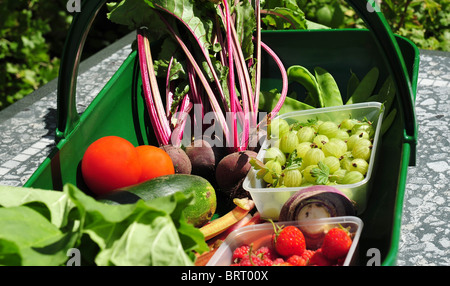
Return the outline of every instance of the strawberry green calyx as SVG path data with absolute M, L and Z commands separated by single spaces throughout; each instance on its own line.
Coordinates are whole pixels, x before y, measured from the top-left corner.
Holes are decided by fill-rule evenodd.
M 287 226 L 281 226 L 276 224 L 271 220 L 269 220 L 272 224 L 274 228 L 274 232 L 272 242 L 274 246 L 275 251 L 281 256 L 288 257 L 294 255 L 302 255 L 306 248 L 305 238 L 303 234 L 300 229 L 295 226 L 291 225 Z

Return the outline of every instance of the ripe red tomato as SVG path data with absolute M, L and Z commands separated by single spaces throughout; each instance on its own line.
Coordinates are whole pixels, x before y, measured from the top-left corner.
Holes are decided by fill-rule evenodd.
M 142 170 L 140 181 L 141 182 L 160 176 L 174 174 L 175 172 L 172 160 L 168 153 L 161 149 L 157 147 L 149 145 L 142 145 L 137 147 L 136 146 L 136 150 L 141 164 Z
M 82 160 L 81 169 L 84 181 L 92 192 L 98 195 L 102 195 L 110 192 L 116 189 L 138 183 L 141 176 L 142 170 L 138 154 L 135 147 L 128 140 L 115 136 L 107 136 L 99 139 L 92 143 L 86 150 Z

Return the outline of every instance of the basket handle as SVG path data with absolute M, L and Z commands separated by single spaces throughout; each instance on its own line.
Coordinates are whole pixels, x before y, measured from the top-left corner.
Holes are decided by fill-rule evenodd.
M 415 114 L 415 99 L 411 83 L 401 50 L 390 27 L 380 9 L 374 0 L 369 0 L 365 1 L 359 0 L 346 0 L 365 22 L 376 38 L 376 42 L 387 60 L 389 70 L 395 81 L 398 93 L 402 100 L 401 108 L 405 118 L 405 131 L 403 136 L 406 143 L 410 144 L 414 151 L 412 153 L 412 164 L 415 164 L 415 149 L 417 142 L 417 126 Z
M 62 57 L 58 81 L 57 100 L 57 121 L 56 140 L 58 141 L 67 137 L 76 125 L 79 119 L 79 116 L 76 109 L 76 86 L 79 62 L 83 47 L 88 33 L 93 22 L 101 7 L 105 4 L 107 0 L 91 0 L 87 1 L 82 1 L 81 11 L 74 16 L 66 41 Z M 402 112 L 405 117 L 405 131 L 404 138 L 406 142 L 412 144 L 415 149 L 417 129 L 414 110 L 414 102 L 412 88 L 401 51 L 389 26 L 382 13 L 376 8 L 374 0 L 346 0 L 355 10 L 365 22 L 374 35 L 378 45 L 387 59 L 390 71 L 394 78 L 397 86 L 397 90 L 402 99 Z
M 75 14 L 67 35 L 61 59 L 60 69 L 58 78 L 57 95 L 57 125 L 55 137 L 56 142 L 66 138 L 72 131 L 80 119 L 76 108 L 76 88 L 78 71 L 82 50 L 86 39 L 93 22 L 100 9 L 108 0 L 90 0 L 81 2 L 81 11 Z

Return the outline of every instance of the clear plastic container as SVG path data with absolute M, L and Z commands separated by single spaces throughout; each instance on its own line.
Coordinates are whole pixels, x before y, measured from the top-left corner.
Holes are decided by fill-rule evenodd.
M 315 250 L 321 246 L 323 238 L 327 230 L 340 225 L 345 228 L 348 228 L 353 237 L 353 241 L 350 249 L 344 261 L 343 266 L 356 265 L 358 256 L 357 252 L 359 239 L 363 228 L 363 223 L 360 218 L 353 216 L 343 216 L 339 217 L 302 220 L 300 221 L 275 222 L 275 224 L 287 226 L 294 225 L 300 228 L 305 235 L 306 231 L 305 228 L 317 230 L 323 228 L 322 234 L 314 238 L 314 241 L 310 240 L 306 234 L 305 239 L 307 245 L 307 249 Z M 205 266 L 227 266 L 231 265 L 233 251 L 238 247 L 244 244 L 252 244 L 253 249 L 257 249 L 262 246 L 271 246 L 271 236 L 274 231 L 273 225 L 269 222 L 260 224 L 242 227 L 231 232 L 217 250 Z
M 355 104 L 340 106 L 306 110 L 291 112 L 283 114 L 277 117 L 292 121 L 305 122 L 309 119 L 316 119 L 324 121 L 333 121 L 337 123 L 350 117 L 354 119 L 361 120 L 365 118 L 372 122 L 375 131 L 372 151 L 369 160 L 368 170 L 364 179 L 358 183 L 345 185 L 331 185 L 341 191 L 355 203 L 358 215 L 364 212 L 370 194 L 372 174 L 376 168 L 375 168 L 377 153 L 381 138 L 380 132 L 383 115 L 383 111 L 382 104 L 377 102 L 364 102 Z M 289 197 L 299 190 L 304 187 L 277 188 L 267 188 L 263 179 L 257 179 L 255 170 L 252 168 L 247 175 L 243 183 L 243 188 L 249 192 L 256 206 L 262 217 L 270 218 L 274 220 L 278 220 L 279 213 L 283 205 Z M 262 161 L 264 157 L 266 150 L 273 143 L 266 139 L 263 143 L 256 158 Z

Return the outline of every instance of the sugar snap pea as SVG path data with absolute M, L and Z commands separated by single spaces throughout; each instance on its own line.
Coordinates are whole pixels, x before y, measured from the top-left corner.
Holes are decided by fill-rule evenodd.
M 396 92 L 396 89 L 394 81 L 392 77 L 393 76 L 389 76 L 383 84 L 383 85 L 380 90 L 379 95 L 380 95 L 379 102 L 383 103 L 387 112 L 389 112 L 391 108 Z
M 287 97 L 280 112 L 280 114 L 292 111 L 334 106 L 343 106 L 343 100 L 338 86 L 332 75 L 324 69 L 320 67 L 314 68 L 315 75 L 312 74 L 304 67 L 296 65 L 287 69 L 289 82 L 297 82 L 304 86 L 308 92 L 306 99 L 302 102 L 291 97 Z M 379 78 L 379 69 L 374 66 L 360 81 L 355 73 L 351 72 L 350 78 L 347 84 L 347 100 L 346 104 L 374 101 L 382 103 L 384 110 L 384 117 L 381 128 L 381 136 L 387 131 L 395 120 L 397 112 L 395 108 L 391 110 L 396 91 L 394 80 L 390 75 L 383 84 L 377 94 L 373 94 Z M 280 94 L 271 92 L 262 92 L 260 97 L 259 106 L 260 110 L 269 110 L 273 108 L 278 101 Z
M 380 99 L 380 95 L 379 94 L 375 94 L 373 95 L 372 95 L 365 101 L 370 102 L 379 102 L 381 103 Z
M 259 110 L 267 111 L 273 110 L 273 109 L 279 101 L 280 95 L 279 93 L 271 92 L 261 92 L 259 99 Z M 314 109 L 314 107 L 302 102 L 292 98 L 292 94 L 286 97 L 284 102 L 278 114 L 281 115 L 281 114 L 293 111 L 310 109 Z
M 345 98 L 349 99 L 357 87 L 359 85 L 360 81 L 357 75 L 353 72 L 351 72 L 351 75 L 348 81 L 347 86 L 347 97 Z
M 287 69 L 287 74 L 289 82 L 297 82 L 304 86 L 313 102 L 316 107 L 323 107 L 323 99 L 321 95 L 317 81 L 313 74 L 307 69 L 305 67 L 298 65 L 293 65 Z
M 356 103 L 365 102 L 373 93 L 375 87 L 377 83 L 379 75 L 379 69 L 376 67 L 374 67 L 366 74 L 356 88 L 352 95 L 345 104 L 352 104 Z
M 394 82 L 392 76 L 389 76 L 385 81 L 380 89 L 378 94 L 370 96 L 367 100 L 368 101 L 374 101 L 378 102 L 383 103 L 385 110 L 384 118 L 386 118 L 391 109 L 394 98 L 395 98 L 396 90 Z
M 321 96 L 323 100 L 323 107 L 338 106 L 343 105 L 342 97 L 338 86 L 332 75 L 324 69 L 320 67 L 316 67 L 315 70 L 316 79 L 318 84 Z
M 397 109 L 395 108 L 393 108 L 385 117 L 382 122 L 381 129 L 380 131 L 381 135 L 384 135 L 393 123 L 397 113 Z

